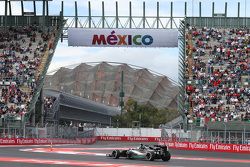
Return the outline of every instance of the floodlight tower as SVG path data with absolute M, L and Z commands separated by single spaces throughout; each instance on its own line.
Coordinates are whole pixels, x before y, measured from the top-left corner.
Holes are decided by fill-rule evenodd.
M 121 71 L 121 83 L 119 97 L 120 95 L 120 100 L 121 114 L 123 114 L 124 104 L 124 99 L 123 99 L 125 95 L 123 88 L 124 80 L 124 73 L 125 72 Z

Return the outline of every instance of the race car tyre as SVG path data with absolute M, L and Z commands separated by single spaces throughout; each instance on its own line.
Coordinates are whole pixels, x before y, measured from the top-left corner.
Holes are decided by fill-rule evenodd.
M 114 150 L 112 153 L 112 154 L 115 159 L 119 159 L 120 155 L 120 151 L 118 150 Z
M 162 156 L 162 160 L 165 161 L 169 161 L 171 157 L 171 153 L 170 155 L 169 151 L 165 151 L 163 155 Z
M 152 161 L 154 161 L 155 157 L 154 153 L 152 152 L 148 152 L 146 155 L 146 159 Z

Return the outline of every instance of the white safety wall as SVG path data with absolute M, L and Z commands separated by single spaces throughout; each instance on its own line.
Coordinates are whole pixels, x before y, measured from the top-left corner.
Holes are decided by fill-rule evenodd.
M 133 128 L 97 128 L 97 136 L 137 136 L 154 137 L 160 137 L 161 135 L 161 129 L 145 128 L 139 128 L 141 129 Z
M 178 29 L 93 29 L 73 28 L 68 28 L 68 46 L 78 46 L 99 47 L 178 47 Z
M 111 128 L 97 128 L 96 131 L 96 135 L 99 136 L 134 136 L 151 137 L 161 137 L 161 129 L 147 128 Z M 171 136 L 172 133 L 176 134 L 177 136 L 186 137 L 188 136 L 188 133 L 184 133 L 184 131 L 179 129 L 165 129 L 170 136 Z

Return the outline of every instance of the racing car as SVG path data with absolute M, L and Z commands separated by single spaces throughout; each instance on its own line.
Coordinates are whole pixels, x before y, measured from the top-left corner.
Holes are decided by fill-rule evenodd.
M 117 159 L 121 157 L 124 157 L 128 159 L 144 159 L 148 160 L 153 161 L 156 159 L 161 159 L 164 161 L 169 161 L 171 157 L 171 155 L 167 146 L 165 145 L 154 145 L 152 146 L 141 144 L 140 145 L 138 148 L 136 148 L 125 150 L 113 150 L 111 154 L 108 154 L 105 156 L 109 157 L 113 157 L 111 158 Z

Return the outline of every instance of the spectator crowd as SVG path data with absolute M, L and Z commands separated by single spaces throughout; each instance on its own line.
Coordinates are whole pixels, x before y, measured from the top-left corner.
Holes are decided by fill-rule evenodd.
M 52 45 L 51 41 L 55 38 L 55 33 L 49 29 L 44 32 L 40 30 L 38 26 L 34 25 L 32 26 L 17 27 L 1 28 L 0 31 L 0 118 L 6 115 L 15 116 L 20 116 L 26 113 L 30 102 L 31 101 L 37 86 L 37 82 L 39 78 L 38 70 L 42 59 L 47 49 L 52 49 Z
M 250 62 L 250 29 L 245 28 L 235 29 L 211 28 L 203 28 L 189 27 L 186 34 L 191 34 L 192 38 L 192 45 L 187 44 L 187 52 L 191 51 L 191 59 L 192 64 L 188 66 L 189 61 L 186 62 L 186 68 L 190 67 L 191 75 L 190 73 L 186 75 L 186 103 L 189 107 L 187 114 L 187 118 L 194 120 L 198 118 L 203 118 L 205 122 L 214 121 L 222 121 L 226 122 L 231 121 L 250 121 Z
M 56 99 L 56 97 L 49 96 L 45 96 L 44 99 L 44 110 L 45 112 L 51 109 L 52 109 L 52 107 Z

